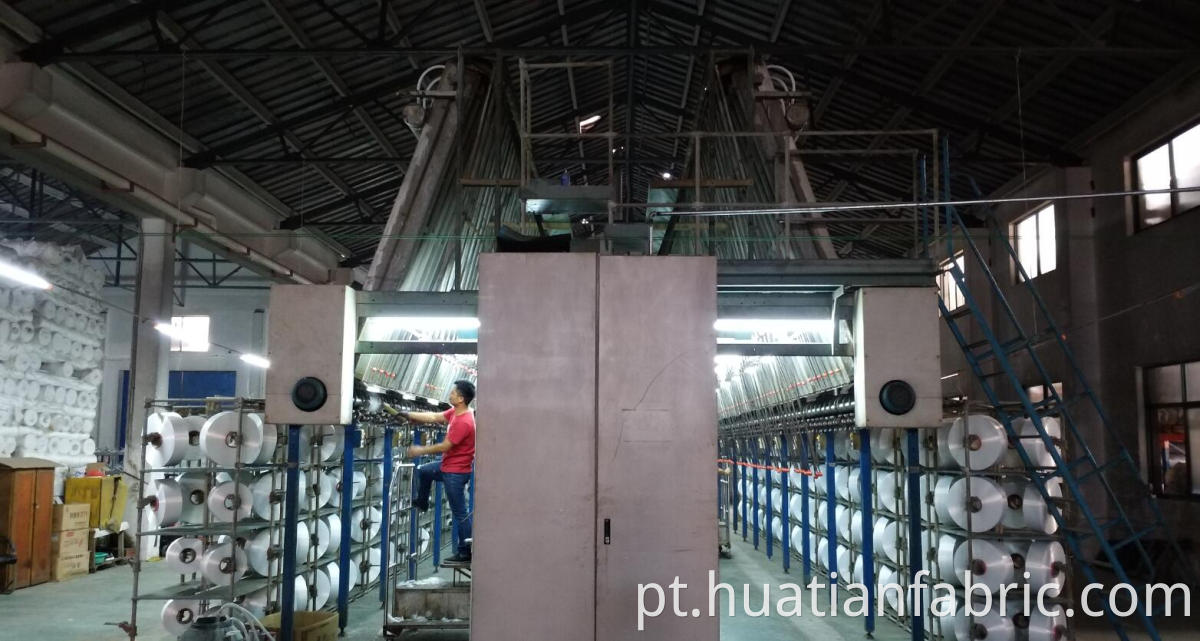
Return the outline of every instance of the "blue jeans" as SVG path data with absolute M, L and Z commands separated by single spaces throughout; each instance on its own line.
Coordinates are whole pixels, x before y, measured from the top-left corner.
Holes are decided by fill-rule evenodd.
M 440 459 L 418 466 L 416 470 L 418 478 L 418 501 L 429 501 L 432 484 L 435 480 L 443 483 L 453 520 L 455 537 L 458 543 L 457 553 L 463 555 L 471 555 L 471 547 L 466 541 L 471 538 L 471 516 L 467 510 L 466 487 L 472 475 L 467 473 L 450 473 L 441 471 L 441 463 Z

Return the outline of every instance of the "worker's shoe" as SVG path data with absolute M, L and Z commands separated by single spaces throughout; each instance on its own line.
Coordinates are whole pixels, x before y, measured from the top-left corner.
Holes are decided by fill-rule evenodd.
M 456 554 L 446 559 L 446 563 L 457 564 L 469 564 L 472 558 L 470 554 L 465 555 L 460 553 L 456 553 Z
M 423 512 L 429 510 L 429 503 L 427 498 L 414 498 L 412 504 L 419 510 Z

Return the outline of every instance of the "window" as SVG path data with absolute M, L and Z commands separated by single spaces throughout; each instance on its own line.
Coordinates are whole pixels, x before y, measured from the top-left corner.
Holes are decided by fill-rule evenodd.
M 1025 388 L 1025 391 L 1031 402 L 1036 403 L 1040 402 L 1050 396 L 1049 387 L 1052 387 L 1061 400 L 1063 390 L 1061 382 L 1054 382 L 1051 386 L 1041 385 L 1037 385 Z
M 209 334 L 210 316 L 192 316 L 172 317 L 171 352 L 207 352 L 209 348 Z
M 1056 253 L 1055 210 L 1054 205 L 1049 205 L 1017 221 L 1013 226 L 1013 239 L 1019 263 L 1027 276 L 1031 279 L 1054 270 L 1056 266 Z
M 1144 380 L 1147 417 L 1150 445 L 1148 449 L 1151 485 L 1157 495 L 1179 497 L 1200 496 L 1200 361 L 1145 369 Z
M 937 278 L 937 282 L 943 302 L 947 310 L 953 311 L 963 306 L 965 302 L 962 292 L 950 271 L 951 264 L 955 265 L 965 274 L 965 263 L 963 255 L 960 251 L 952 260 L 945 260 L 941 265 L 941 270 Z
M 1200 124 L 1197 124 L 1163 144 L 1135 158 L 1134 167 L 1137 189 L 1142 190 L 1168 189 L 1200 186 Z M 1140 228 L 1156 225 L 1170 218 L 1200 206 L 1200 191 L 1168 194 L 1147 194 L 1138 199 L 1138 220 Z

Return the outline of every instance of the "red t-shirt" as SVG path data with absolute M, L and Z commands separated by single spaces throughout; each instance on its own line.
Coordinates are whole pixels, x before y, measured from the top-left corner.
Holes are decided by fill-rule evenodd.
M 453 407 L 442 414 L 448 420 L 448 428 L 446 438 L 453 444 L 443 455 L 440 471 L 450 473 L 471 473 L 475 451 L 475 423 L 474 414 L 471 410 L 456 416 Z

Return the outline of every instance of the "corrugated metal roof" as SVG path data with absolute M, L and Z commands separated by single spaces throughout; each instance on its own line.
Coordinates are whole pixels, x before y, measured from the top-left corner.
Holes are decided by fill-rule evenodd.
M 789 67 L 820 110 L 817 129 L 919 128 L 938 127 L 952 140 L 955 194 L 971 194 L 968 174 L 986 194 L 1020 174 L 1019 159 L 1073 161 L 1066 144 L 1179 63 L 1183 54 L 1136 55 L 1135 48 L 1195 48 L 1196 9 L 1184 3 L 1037 2 L 971 3 L 923 2 L 919 3 L 661 0 L 614 4 L 600 0 L 492 0 L 475 3 L 426 1 L 388 4 L 382 31 L 378 0 L 210 0 L 146 3 L 15 0 L 9 4 L 73 52 L 142 51 L 140 59 L 71 60 L 62 64 L 88 64 L 209 149 L 220 149 L 219 166 L 232 166 L 361 258 L 372 254 L 382 224 L 416 140 L 399 115 L 418 76 L 427 66 L 454 57 L 442 54 L 334 56 L 322 60 L 350 94 L 364 93 L 354 113 L 312 57 L 244 56 L 212 59 L 171 55 L 175 40 L 188 50 L 294 49 L 300 37 L 316 48 L 421 47 L 559 47 L 623 47 L 635 40 L 642 47 L 732 46 L 865 47 L 860 52 L 773 52 L 769 61 Z M 692 130 L 698 121 L 708 70 L 708 55 L 693 58 L 684 51 L 644 56 L 615 55 L 613 67 L 615 127 L 624 132 L 632 119 L 638 132 Z M 905 199 L 912 194 L 912 167 L 904 162 L 859 162 L 852 159 L 806 158 L 818 199 Z M 535 130 L 569 131 L 576 116 L 608 109 L 607 73 L 574 72 L 575 109 L 566 72 L 554 69 L 534 76 Z M 680 173 L 686 165 L 687 141 L 649 140 L 635 143 L 636 156 L 651 159 L 634 168 L 633 198 L 645 198 L 651 178 L 670 167 Z M 851 247 L 849 256 L 895 255 L 909 246 L 899 235 L 876 231 Z M 912 141 L 867 139 L 806 141 L 806 148 L 841 148 L 845 145 L 896 147 Z M 581 145 L 573 141 L 538 144 L 537 157 L 578 157 Z M 603 158 L 612 151 L 603 140 L 583 143 L 583 157 Z M 836 236 L 855 239 L 867 226 L 850 222 L 830 227 Z M 310 157 L 346 161 L 304 164 L 289 162 L 299 142 Z M 353 158 L 388 156 L 385 145 L 394 149 L 401 163 L 357 162 Z M 878 47 L 956 47 L 960 49 L 880 53 Z M 607 165 L 593 162 L 585 176 L 591 183 L 606 178 Z M 505 68 L 514 89 L 519 77 L 511 58 Z M 563 167 L 547 162 L 538 171 L 556 175 Z M 1037 47 L 1082 47 L 1050 55 Z M 1016 105 L 1018 72 L 1027 89 Z M 292 33 L 279 14 L 289 15 L 300 33 Z M 637 11 L 636 32 L 629 32 L 631 6 Z M 981 56 L 973 47 L 1007 47 Z M 113 21 L 114 16 L 139 12 L 137 19 Z M 632 86 L 633 113 L 627 111 L 628 86 Z M 1103 47 L 1124 48 L 1107 56 Z

